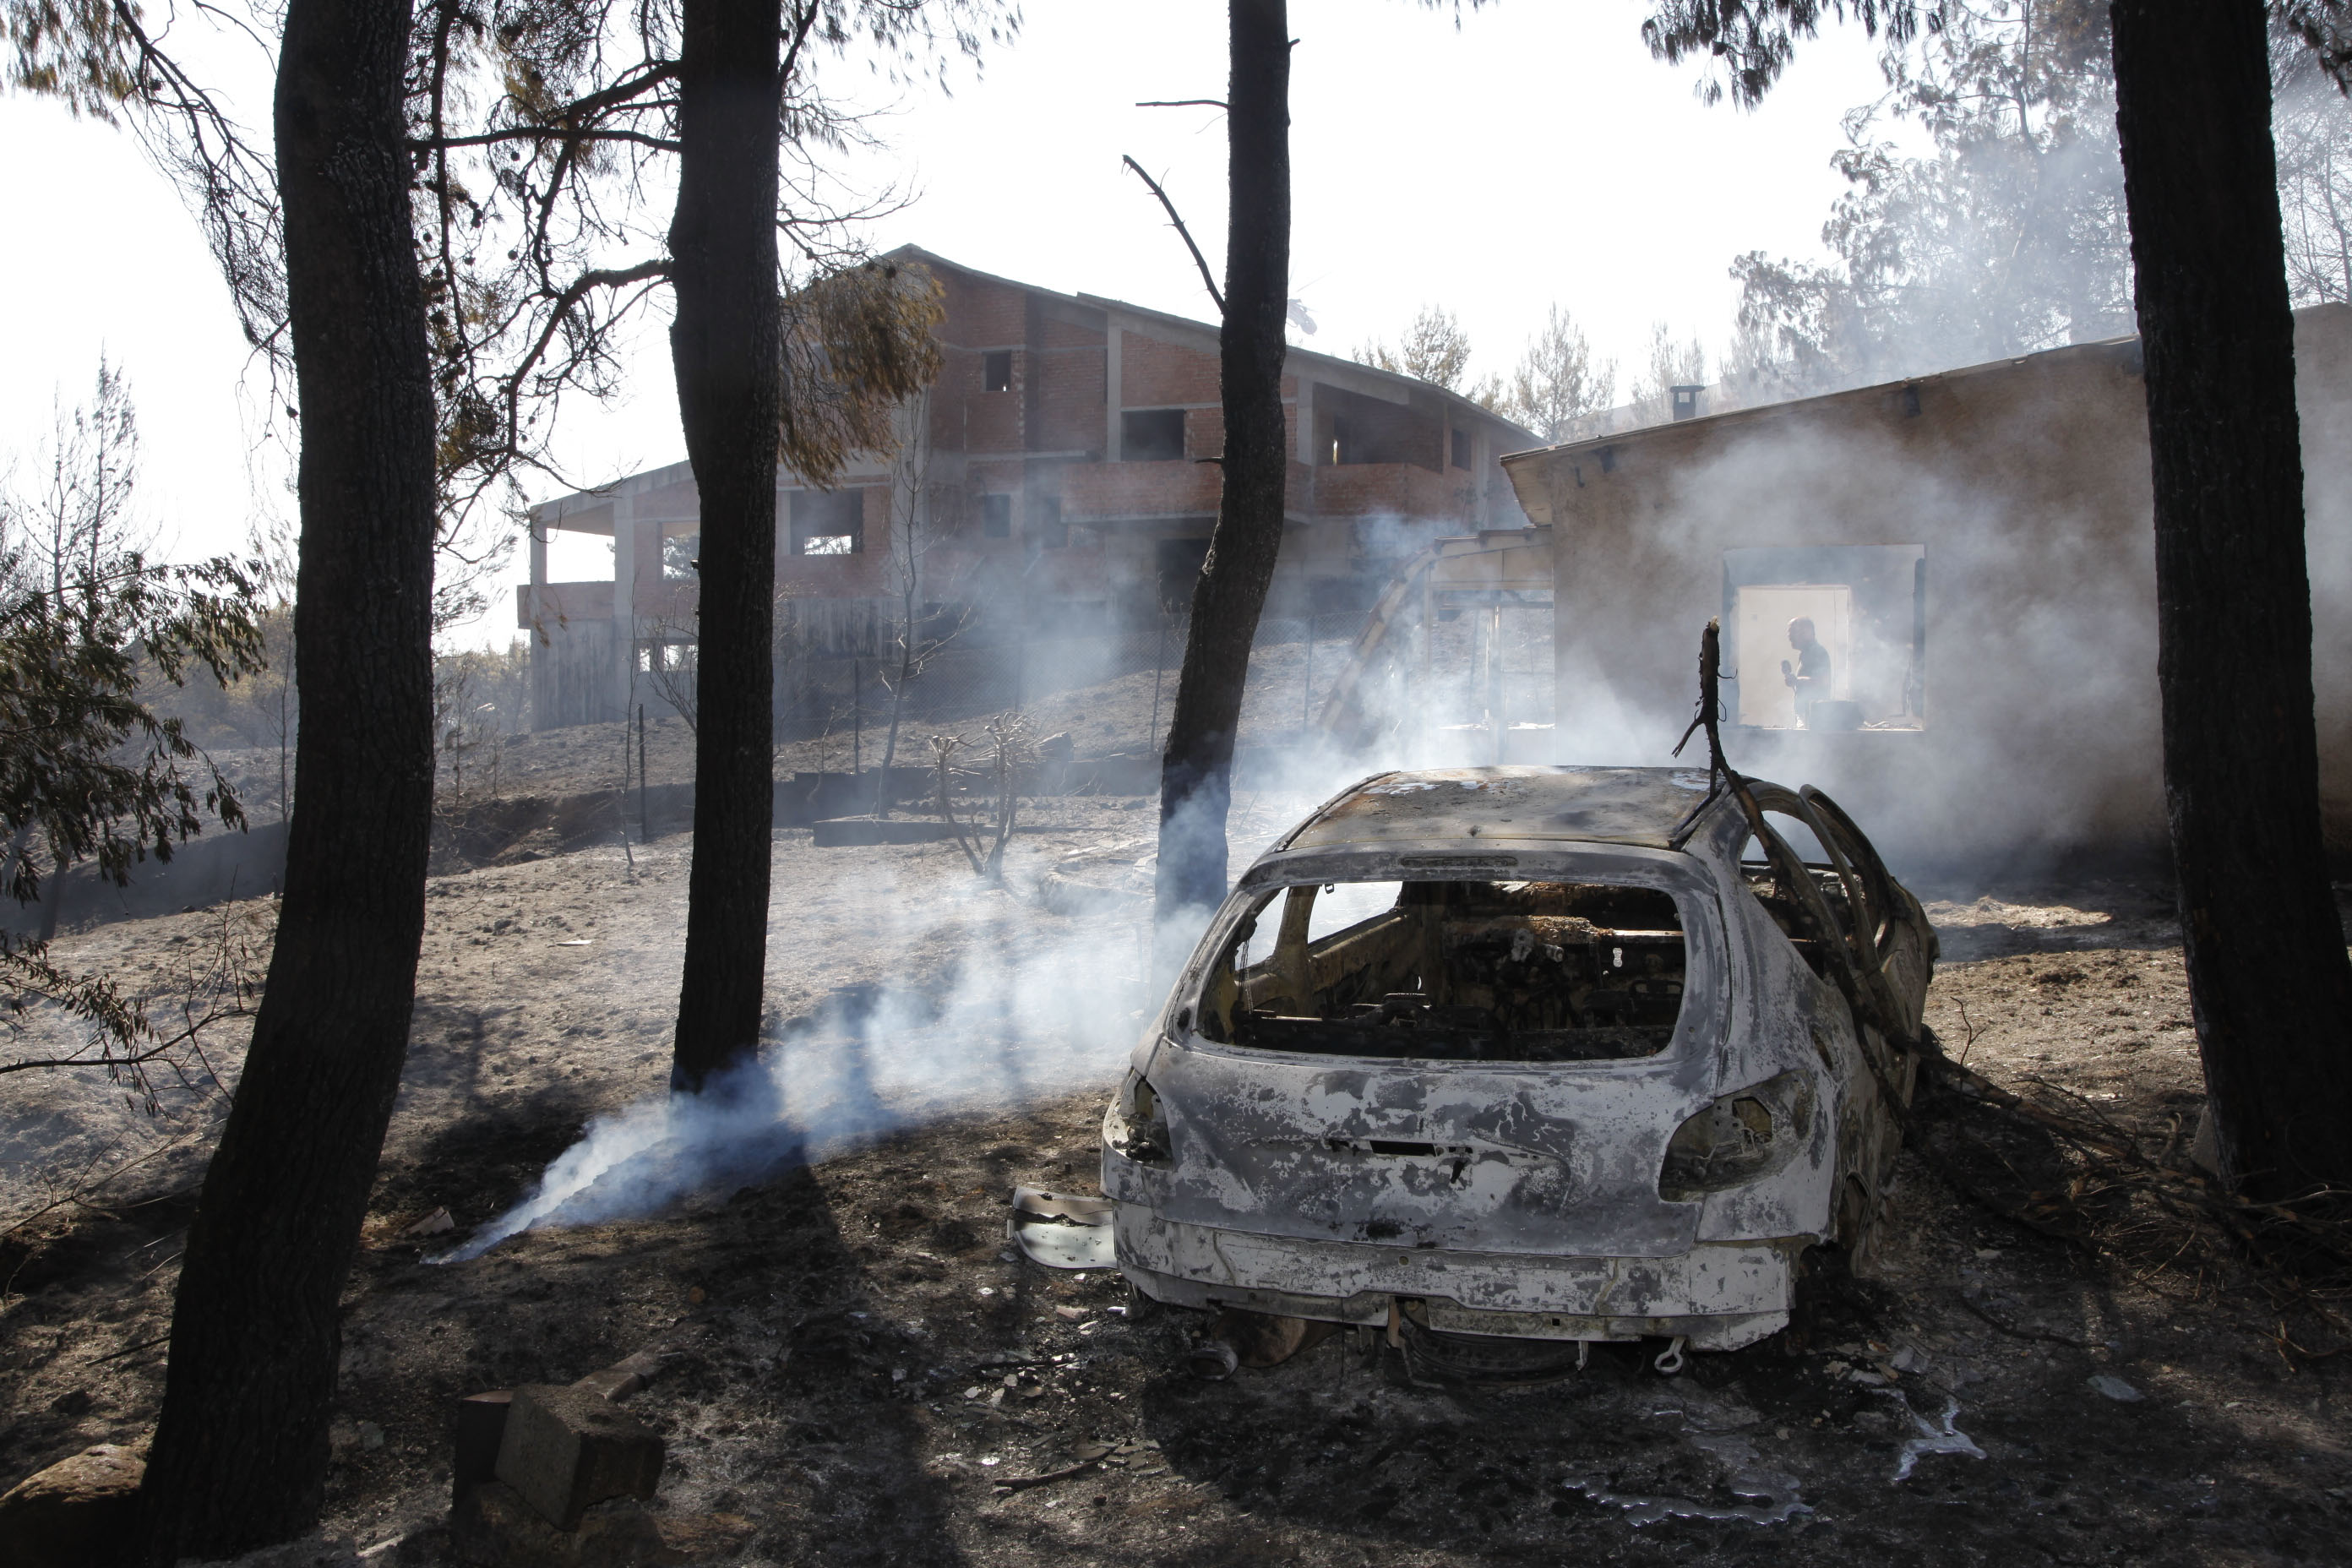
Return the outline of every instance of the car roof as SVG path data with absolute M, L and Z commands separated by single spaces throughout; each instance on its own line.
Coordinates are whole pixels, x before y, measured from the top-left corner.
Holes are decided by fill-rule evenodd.
M 1381 773 L 1358 784 L 1320 808 L 1278 846 L 1285 850 L 1320 849 L 1403 840 L 1446 840 L 1473 837 L 1567 840 L 1664 848 L 1679 848 L 1695 816 L 1710 800 L 1710 780 L 1704 768 L 1500 765 Z

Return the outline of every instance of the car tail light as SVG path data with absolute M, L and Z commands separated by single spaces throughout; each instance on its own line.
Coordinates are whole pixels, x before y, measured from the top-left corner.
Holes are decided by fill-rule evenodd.
M 1118 1126 L 1111 1131 L 1110 1143 L 1115 1151 L 1128 1159 L 1140 1163 L 1164 1163 L 1170 1156 L 1170 1142 L 1165 1119 L 1155 1090 L 1142 1076 L 1131 1073 L 1117 1104 Z
M 1660 1173 L 1659 1194 L 1669 1201 L 1695 1201 L 1710 1193 L 1728 1190 L 1754 1181 L 1785 1165 L 1808 1131 L 1812 1098 L 1810 1080 L 1803 1073 L 1790 1072 L 1717 1099 L 1682 1123 L 1670 1140 Z

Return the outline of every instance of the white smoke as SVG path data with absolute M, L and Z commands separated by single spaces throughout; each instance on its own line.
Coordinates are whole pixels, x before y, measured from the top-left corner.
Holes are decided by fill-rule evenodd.
M 1128 906 L 1064 921 L 1013 906 L 1031 898 L 1039 863 L 1009 867 L 1003 891 L 972 882 L 902 884 L 868 860 L 852 870 L 866 885 L 824 914 L 833 923 L 866 922 L 878 952 L 905 955 L 898 980 L 842 987 L 820 1005 L 772 1029 L 757 1057 L 693 1097 L 659 1092 L 591 1121 L 578 1142 L 551 1163 L 531 1194 L 436 1262 L 469 1260 L 529 1228 L 606 1223 L 651 1215 L 856 1149 L 895 1131 L 955 1114 L 1013 1108 L 1093 1084 L 1108 1089 L 1215 911 L 1186 909 L 1153 931 L 1149 894 L 1156 800 L 1135 825 L 1145 836 L 1122 851 L 1138 868 Z M 1481 718 L 1484 689 L 1462 673 L 1472 663 L 1469 615 L 1438 628 L 1435 684 L 1391 683 L 1383 699 L 1380 737 L 1367 752 L 1339 750 L 1315 731 L 1263 745 L 1245 729 L 1223 823 L 1199 799 L 1173 826 L 1178 835 L 1225 834 L 1229 885 L 1278 837 L 1339 790 L 1384 769 L 1490 761 L 1491 734 L 1458 728 Z M 1545 744 L 1550 758 L 1585 763 L 1664 763 L 1680 725 L 1676 714 L 1625 705 L 1599 679 L 1580 689 L 1580 706 Z M 1518 713 L 1549 710 L 1549 634 L 1513 655 Z M 1344 658 L 1328 646 L 1318 657 L 1317 691 L 1327 691 Z M 1301 698 L 1293 678 L 1280 711 L 1297 714 Z

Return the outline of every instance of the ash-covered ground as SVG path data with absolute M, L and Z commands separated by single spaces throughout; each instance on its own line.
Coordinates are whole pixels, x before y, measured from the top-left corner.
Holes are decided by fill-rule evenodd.
M 1088 1186 L 1098 1120 L 1141 1016 L 1139 910 L 1060 916 L 1036 896 L 1040 875 L 1073 853 L 1112 866 L 1149 852 L 1149 799 L 1036 802 L 999 887 L 975 880 L 953 845 L 818 851 L 804 830 L 778 833 L 770 984 L 782 1112 L 817 1164 L 725 1173 L 654 1216 L 529 1231 L 466 1263 L 428 1261 L 524 1198 L 589 1124 L 656 1095 L 664 1081 L 683 920 L 688 839 L 597 847 L 434 877 L 413 1052 L 346 1310 L 335 1463 L 322 1533 L 261 1562 L 317 1562 L 446 1560 L 451 1402 L 477 1389 L 570 1380 L 652 1346 L 664 1370 L 629 1405 L 669 1439 L 661 1512 L 696 1526 L 689 1560 L 751 1563 L 2266 1563 L 2339 1562 L 2352 1499 L 2344 1372 L 2302 1315 L 2240 1269 L 2174 1265 L 2000 1218 L 1921 1155 L 1906 1155 L 1893 1244 L 1876 1280 L 1822 1280 L 1797 1331 L 1661 1375 L 1654 1346 L 1598 1350 L 1585 1373 L 1535 1391 L 1480 1394 L 1415 1386 L 1372 1335 L 1342 1334 L 1278 1368 L 1203 1384 L 1181 1368 L 1194 1319 L 1141 1306 L 1113 1276 L 1054 1274 L 1015 1259 L 1003 1236 L 1012 1185 Z M 2161 888 L 2080 881 L 2058 888 L 1928 889 L 1946 945 L 1929 1018 L 1952 1055 L 2007 1088 L 2048 1082 L 2159 1146 L 2192 1132 L 2200 1087 L 2177 939 Z M 186 1143 L 6 1237 L 0 1321 L 0 1488 L 91 1443 L 137 1441 L 154 1418 L 178 1253 L 211 1110 L 166 1095 Z M 5 1079 L 7 1201 L 20 1213 L 56 1173 L 144 1147 L 156 1124 L 63 1074 Z M 159 994 L 227 928 L 267 933 L 268 903 L 96 928 L 59 944 L 68 962 L 141 978 Z M 1303 806 L 1245 799 L 1236 854 Z M 876 997 L 923 995 L 904 1030 L 871 1027 Z M 408 1227 L 443 1208 L 456 1229 L 419 1238 Z M 236 1041 L 223 1035 L 214 1065 L 233 1082 Z M 1066 1479 L 1003 1489 L 1087 1460 Z

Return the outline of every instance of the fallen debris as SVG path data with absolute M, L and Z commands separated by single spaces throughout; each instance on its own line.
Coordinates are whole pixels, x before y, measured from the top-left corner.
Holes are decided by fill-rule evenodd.
M 455 1222 L 447 1208 L 444 1206 L 436 1208 L 406 1227 L 402 1234 L 406 1237 L 422 1237 L 444 1234 L 456 1228 Z
M 1023 1254 L 1042 1267 L 1066 1270 L 1103 1269 L 1114 1267 L 1116 1261 L 1112 1226 L 1113 1205 L 1106 1199 L 1070 1196 L 1031 1186 L 1015 1187 L 1007 1234 Z
M 1781 1523 L 1799 1513 L 1812 1513 L 1812 1509 L 1800 1500 L 1794 1478 L 1759 1472 L 1733 1476 L 1726 1486 L 1735 1496 L 1759 1500 L 1752 1504 L 1711 1505 L 1678 1497 L 1614 1492 L 1598 1477 L 1570 1478 L 1561 1483 L 1566 1489 L 1580 1491 L 1591 1502 L 1622 1510 L 1628 1523 L 1637 1528 L 1677 1518 L 1766 1525 Z
M 994 1483 L 995 1490 L 1005 1493 L 1013 1492 L 1076 1477 L 1097 1468 L 1110 1452 L 1106 1447 L 1103 1452 L 1054 1470 L 1032 1475 L 1003 1478 Z
M 1956 1426 L 1959 1407 L 1958 1398 L 1948 1396 L 1939 1420 L 1932 1423 L 1917 1413 L 1901 1394 L 1889 1391 L 1890 1396 L 1895 1398 L 1916 1428 L 1917 1434 L 1903 1442 L 1897 1467 L 1891 1479 L 1896 1484 L 1909 1478 L 1919 1458 L 1932 1454 L 1954 1454 L 1982 1459 L 1988 1458 L 1982 1449 Z

